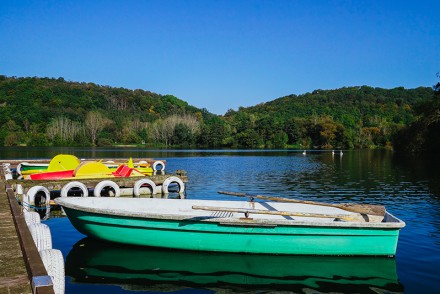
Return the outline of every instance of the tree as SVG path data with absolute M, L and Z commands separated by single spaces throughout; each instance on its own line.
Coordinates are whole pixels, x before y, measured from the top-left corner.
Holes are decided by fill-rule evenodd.
M 191 145 L 195 142 L 194 137 L 191 131 L 187 125 L 180 123 L 179 123 L 175 126 L 174 130 L 173 141 L 175 144 L 182 145 Z
M 302 137 L 302 131 L 301 131 L 303 123 L 302 124 L 302 119 L 293 118 L 289 118 L 286 123 L 286 132 L 288 136 L 288 142 L 295 145 L 299 143 Z
M 278 148 L 284 148 L 286 145 L 288 141 L 288 135 L 283 131 L 279 131 L 274 135 L 273 142 L 273 147 Z
M 102 131 L 109 122 L 109 120 L 104 117 L 101 113 L 96 111 L 92 111 L 87 113 L 85 121 L 85 127 L 87 131 L 90 136 L 91 141 L 93 145 L 96 145 L 98 133 Z
M 143 130 L 147 127 L 147 123 L 141 122 L 139 118 L 135 118 L 135 119 L 128 120 L 124 120 L 121 135 L 120 133 L 120 137 L 124 143 L 139 143 L 143 140 L 141 136 L 143 134 Z
M 199 136 L 198 143 L 204 146 L 213 147 L 222 147 L 228 145 L 227 141 L 229 140 L 231 134 L 230 125 L 225 122 L 222 118 L 215 116 L 205 121 L 205 123 L 202 127 Z
M 164 119 L 160 119 L 151 124 L 150 125 L 150 136 L 153 140 L 161 142 L 168 146 L 170 144 L 176 143 L 179 144 L 179 142 L 174 140 L 178 137 L 175 137 L 175 133 L 176 126 L 181 125 L 179 132 L 183 131 L 183 125 L 185 129 L 185 131 L 193 137 L 197 136 L 200 130 L 200 124 L 195 115 L 185 115 L 172 115 Z
M 437 84 L 433 86 L 434 92 L 431 100 L 419 104 L 415 106 L 416 112 L 420 115 L 419 119 L 410 125 L 401 129 L 394 138 L 394 143 L 397 154 L 408 154 L 412 155 L 419 154 L 423 154 L 440 153 L 440 81 Z M 439 73 L 436 77 L 440 78 Z
M 263 146 L 263 141 L 262 139 L 256 131 L 252 129 L 248 129 L 244 131 L 237 134 L 237 142 L 241 147 L 250 148 L 259 148 L 262 144 Z
M 16 123 L 15 121 L 11 120 L 10 120 L 4 124 L 3 127 L 5 131 L 4 138 L 4 145 L 7 146 L 14 146 L 18 145 L 24 136 L 24 135 L 20 128 Z
M 46 132 L 47 136 L 53 143 L 56 142 L 56 145 L 63 145 L 68 144 L 73 142 L 76 135 L 83 130 L 83 126 L 78 122 L 73 121 L 65 117 L 57 117 L 51 121 L 47 127 Z M 41 141 L 41 139 L 38 140 Z

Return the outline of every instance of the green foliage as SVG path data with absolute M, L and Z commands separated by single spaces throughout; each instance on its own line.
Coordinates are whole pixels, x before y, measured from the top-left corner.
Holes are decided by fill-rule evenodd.
M 287 144 L 307 148 L 378 148 L 389 147 L 391 141 L 397 130 L 416 120 L 416 114 L 413 109 L 417 104 L 428 100 L 432 95 L 433 91 L 429 88 L 406 89 L 402 87 L 391 89 L 374 88 L 366 86 L 361 87 L 352 87 L 333 90 L 318 90 L 301 95 L 291 95 L 252 107 L 246 108 L 241 108 L 237 111 L 229 110 L 225 115 L 226 121 L 232 126 L 239 145 L 241 140 L 249 145 L 248 141 L 243 139 L 250 137 L 247 128 L 255 129 L 259 135 L 257 139 L 254 135 L 253 140 L 262 141 L 265 148 L 275 148 L 274 139 L 280 131 L 286 132 L 288 139 Z
M 50 78 L 21 78 L 0 76 L 0 125 L 2 129 L 0 133 L 0 145 L 9 145 L 26 144 L 34 146 L 39 145 L 75 146 L 76 145 L 87 146 L 93 143 L 100 145 L 107 145 L 115 141 L 126 144 L 133 143 L 139 143 L 144 140 L 145 132 L 141 129 L 133 130 L 131 125 L 127 130 L 127 122 L 135 120 L 142 124 L 172 115 L 189 113 L 191 114 L 202 113 L 202 111 L 171 95 L 164 96 L 144 90 L 132 90 L 98 85 L 91 83 L 66 82 L 63 78 L 54 79 Z M 49 138 L 46 133 L 49 123 L 58 119 L 63 118 L 71 122 L 83 125 L 89 112 L 103 114 L 106 122 L 105 128 L 98 130 L 96 137 L 88 138 L 83 133 L 79 134 L 73 139 L 68 139 L 64 136 L 65 130 L 57 130 L 62 135 Z M 101 138 L 101 133 L 110 133 L 110 137 Z M 11 129 L 11 122 L 17 126 Z M 206 116 L 212 115 L 206 112 Z
M 217 116 L 212 116 L 212 117 L 205 119 L 202 128 L 201 133 L 197 142 L 199 145 L 207 147 L 230 147 L 233 140 L 231 137 L 231 128 L 229 124 L 227 124 L 225 120 Z
M 97 146 L 101 147 L 112 146 L 113 144 L 112 140 L 107 138 L 98 138 L 97 142 Z
M 172 140 L 176 144 L 183 146 L 190 146 L 194 144 L 195 140 L 195 138 L 191 132 L 191 131 L 187 125 L 180 123 L 178 124 L 177 124 L 174 130 L 174 132 Z
M 440 83 L 438 83 L 433 87 L 434 91 L 431 99 L 426 101 L 422 101 L 415 106 L 416 113 L 419 117 L 415 122 L 408 126 L 401 128 L 394 138 L 394 143 L 396 151 L 400 154 L 413 155 L 440 153 Z
M 46 135 L 41 133 L 36 133 L 38 134 L 31 134 L 29 138 L 29 143 L 26 144 L 29 146 L 37 146 L 35 147 L 47 146 L 49 143 Z
M 93 145 L 104 146 L 115 144 L 144 144 L 148 146 L 180 146 L 254 148 L 285 148 L 292 145 L 301 148 L 378 148 L 389 147 L 393 138 L 420 138 L 420 142 L 415 140 L 414 149 L 423 145 L 424 150 L 435 146 L 438 135 L 438 111 L 440 98 L 432 99 L 434 93 L 438 93 L 440 83 L 434 89 L 428 88 L 406 89 L 402 87 L 391 89 L 373 88 L 368 86 L 343 88 L 334 90 L 318 90 L 300 95 L 290 95 L 252 107 L 230 110 L 223 116 L 217 116 L 204 109 L 198 109 L 172 95 L 162 95 L 138 89 L 132 90 L 86 83 L 68 82 L 63 79 L 37 78 L 19 78 L 0 75 L 0 145 L 12 145 L 25 144 L 34 146 L 51 145 L 89 146 Z M 103 115 L 103 125 L 93 131 L 93 118 L 97 119 Z M 414 130 L 395 136 L 397 132 L 412 123 Z

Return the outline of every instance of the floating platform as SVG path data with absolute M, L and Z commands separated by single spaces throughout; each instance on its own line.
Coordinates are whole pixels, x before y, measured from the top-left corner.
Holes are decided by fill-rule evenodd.
M 165 195 L 169 193 L 168 186 L 177 186 L 177 192 L 181 194 L 185 192 L 185 183 L 189 181 L 185 171 L 181 170 L 177 170 L 175 174 L 169 173 L 162 170 L 157 170 L 151 175 L 146 175 L 142 177 L 130 177 L 88 178 L 81 178 L 77 179 L 73 178 L 49 180 L 14 179 L 12 175 L 7 178 L 8 182 L 18 194 L 25 194 L 31 188 L 35 186 L 40 186 L 44 187 L 50 191 L 62 191 L 67 189 L 66 194 L 60 196 L 67 196 L 68 191 L 73 188 L 80 189 L 84 192 L 82 196 L 86 196 L 87 190 L 95 191 L 98 187 L 99 191 L 113 189 L 113 196 L 133 196 L 137 197 L 141 194 L 150 195 L 154 195 L 158 194 Z M 1 160 L 0 163 L 7 164 L 12 171 L 18 167 L 25 160 Z M 136 158 L 132 161 L 141 162 L 146 162 L 153 165 L 158 162 L 165 167 L 166 161 L 162 160 Z M 104 162 L 112 162 L 116 164 L 126 162 L 126 160 L 119 158 L 106 158 Z M 28 160 L 27 163 L 46 163 L 50 160 Z M 101 196 L 100 194 L 94 192 L 94 196 Z M 89 160 L 97 160 L 95 159 L 86 159 Z

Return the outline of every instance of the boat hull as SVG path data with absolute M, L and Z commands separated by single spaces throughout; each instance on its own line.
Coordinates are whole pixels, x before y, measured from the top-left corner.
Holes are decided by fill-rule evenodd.
M 73 178 L 74 172 L 74 170 L 63 170 L 65 171 L 60 171 L 46 172 L 30 174 L 30 176 L 29 176 L 31 180 L 59 180 L 69 178 Z
M 134 245 L 162 247 L 188 250 L 266 254 L 324 255 L 362 255 L 391 256 L 395 255 L 400 228 L 355 226 L 307 225 L 260 224 L 252 222 L 233 223 L 223 222 L 201 221 L 197 218 L 177 219 L 161 219 L 108 214 L 74 209 L 64 206 L 64 210 L 75 228 L 85 235 L 104 240 Z
M 24 162 L 19 165 L 18 172 L 20 174 L 23 176 L 25 176 L 36 173 L 46 172 L 49 164 L 32 164 Z

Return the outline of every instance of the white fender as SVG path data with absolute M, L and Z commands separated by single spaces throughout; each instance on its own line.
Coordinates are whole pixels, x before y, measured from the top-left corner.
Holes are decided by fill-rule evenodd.
M 60 250 L 54 249 L 47 249 L 39 252 L 44 265 L 48 274 L 52 280 L 54 292 L 56 294 L 65 294 L 65 272 L 64 259 L 62 254 Z
M 39 192 L 43 192 L 45 195 L 46 207 L 49 207 L 50 209 L 50 193 L 47 188 L 46 188 L 43 186 L 33 186 L 28 190 L 26 194 L 28 198 L 28 204 L 33 205 L 35 205 L 35 197 Z
M 162 185 L 162 193 L 164 194 L 169 194 L 168 187 L 171 183 L 176 183 L 179 185 L 179 189 L 178 193 L 183 193 L 185 189 L 185 186 L 181 179 L 177 177 L 173 176 L 169 177 L 170 178 L 165 179 Z
M 21 163 L 17 165 L 16 170 L 17 174 L 19 174 L 21 176 L 22 175 L 21 170 L 22 163 Z M 27 162 L 22 162 L 25 163 Z
M 29 209 L 29 196 L 26 194 L 25 193 L 22 197 L 21 205 L 26 209 Z
M 153 167 L 153 171 L 157 171 L 157 169 L 158 171 L 157 166 L 160 165 L 163 167 L 159 170 L 164 171 L 165 171 L 165 163 L 162 161 L 155 161 L 153 164 L 152 169 Z
M 115 197 L 119 197 L 121 192 L 119 186 L 114 182 L 109 180 L 105 180 L 98 183 L 94 189 L 94 196 L 97 197 L 101 197 L 101 193 L 104 187 L 111 187 L 115 192 Z
M 150 179 L 145 179 L 142 179 L 135 182 L 133 189 L 133 194 L 135 197 L 139 197 L 141 193 L 140 192 L 141 187 L 144 185 L 148 185 L 152 195 L 155 194 L 156 188 L 156 184 Z
M 73 188 L 77 188 L 81 189 L 82 193 L 82 197 L 88 197 L 88 190 L 86 186 L 82 183 L 77 181 L 72 181 L 74 182 L 70 182 L 63 186 L 62 190 L 61 188 L 60 196 L 63 197 L 67 197 L 68 195 L 69 190 L 70 190 Z
M 24 190 L 22 185 L 21 184 L 17 184 L 16 187 L 16 194 L 18 195 L 22 195 L 24 194 Z
M 28 226 L 32 224 L 39 223 L 41 223 L 41 219 L 39 214 L 36 212 L 29 211 L 25 209 L 24 208 L 23 213 L 25 221 Z
M 33 239 L 38 251 L 48 249 L 52 249 L 52 240 L 51 233 L 49 228 L 46 224 L 40 223 L 35 223 L 28 226 Z

